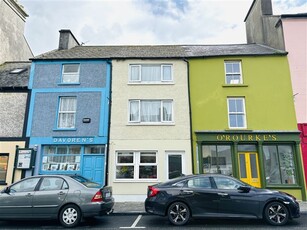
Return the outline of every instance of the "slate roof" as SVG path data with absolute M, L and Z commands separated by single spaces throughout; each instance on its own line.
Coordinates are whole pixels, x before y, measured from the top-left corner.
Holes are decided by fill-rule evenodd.
M 228 56 L 243 56 L 286 55 L 287 52 L 262 45 L 256 44 L 232 44 L 230 45 L 164 45 L 120 46 L 77 46 L 67 50 L 55 50 L 42 54 L 31 59 L 32 60 L 48 60 L 71 59 L 141 59 L 148 58 L 152 59 L 159 58 L 165 59 L 170 58 L 188 58 L 205 57 Z
M 0 65 L 0 90 L 4 88 L 27 88 L 28 84 L 30 71 L 31 63 L 30 61 L 26 61 L 22 62 L 6 62 Z M 19 73 L 12 73 L 10 72 L 17 69 L 24 69 Z

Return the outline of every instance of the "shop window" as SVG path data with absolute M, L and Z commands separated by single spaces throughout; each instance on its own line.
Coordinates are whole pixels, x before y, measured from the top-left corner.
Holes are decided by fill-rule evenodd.
M 242 79 L 241 68 L 241 62 L 239 61 L 225 61 L 225 74 L 226 84 L 241 84 L 243 83 Z
M 295 168 L 293 150 L 291 145 L 264 145 L 263 148 L 265 165 L 265 169 L 266 181 L 268 185 L 273 184 L 296 184 Z
M 232 158 L 231 149 L 230 145 L 203 145 L 202 148 L 202 157 L 203 173 L 216 173 L 228 175 L 232 175 L 233 174 L 232 169 Z
M 157 179 L 157 152 L 138 152 L 122 151 L 116 153 L 116 179 L 130 179 L 134 180 L 151 179 Z
M 173 81 L 172 70 L 172 65 L 151 64 L 143 64 L 141 65 L 130 65 L 130 69 L 129 80 L 130 83 L 158 83 L 171 82 Z
M 0 184 L 4 184 L 6 183 L 6 179 L 8 164 L 9 154 L 7 153 L 0 153 Z
M 70 84 L 73 83 L 79 83 L 79 76 L 80 68 L 80 64 L 64 64 L 62 70 L 62 83 Z
M 96 145 L 92 146 L 86 146 L 85 149 L 85 154 L 105 154 L 105 145 Z
M 76 109 L 77 105 L 77 98 L 75 97 L 60 97 L 59 107 L 58 111 L 58 115 L 57 128 L 62 129 L 70 129 L 75 128 Z
M 75 145 L 70 146 L 64 145 L 62 146 L 45 146 L 44 145 L 43 150 L 42 171 L 76 171 L 80 170 L 80 162 L 81 146 Z

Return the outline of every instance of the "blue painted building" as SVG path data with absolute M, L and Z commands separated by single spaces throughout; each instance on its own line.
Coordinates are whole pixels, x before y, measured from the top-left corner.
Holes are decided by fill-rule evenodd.
M 27 171 L 26 176 L 40 174 L 48 174 L 52 173 L 67 174 L 79 174 L 91 179 L 104 185 L 106 176 L 107 148 L 109 127 L 111 64 L 108 60 L 95 58 L 87 59 L 79 59 L 75 56 L 71 58 L 61 59 L 62 58 L 45 59 L 44 54 L 32 59 L 29 87 L 32 93 L 31 97 L 28 120 L 27 136 L 30 140 L 28 145 L 36 150 L 35 168 Z M 79 46 L 78 42 L 69 30 L 61 30 L 60 35 L 59 50 L 64 52 L 75 46 Z

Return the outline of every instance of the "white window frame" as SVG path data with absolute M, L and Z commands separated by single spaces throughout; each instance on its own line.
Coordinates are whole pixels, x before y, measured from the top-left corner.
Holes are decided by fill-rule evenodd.
M 158 179 L 158 151 L 155 150 L 151 151 L 148 150 L 144 151 L 139 151 L 119 150 L 115 152 L 115 170 L 114 175 L 115 181 L 157 181 Z M 134 173 L 133 178 L 117 178 L 116 175 L 117 166 L 133 166 L 134 168 Z M 139 178 L 140 170 L 140 166 L 156 166 L 157 170 L 157 173 L 156 178 Z M 118 153 L 133 153 L 133 163 L 118 163 Z M 155 153 L 156 162 L 154 163 L 141 163 L 141 154 L 143 153 Z
M 76 118 L 77 102 L 77 97 L 75 96 L 62 96 L 60 97 L 59 98 L 58 110 L 57 119 L 57 129 L 74 129 L 76 126 Z M 74 118 L 74 123 L 72 127 L 61 127 L 60 124 L 60 120 L 61 114 L 73 114 Z M 74 99 L 76 104 L 75 109 L 70 111 L 61 110 L 61 103 L 63 99 Z
M 241 67 L 241 61 L 224 61 L 225 75 L 225 83 L 228 84 L 243 84 L 242 70 Z M 228 64 L 239 64 L 239 72 L 227 72 L 227 70 L 226 65 Z M 230 80 L 230 82 L 228 82 L 228 78 L 231 77 L 228 75 L 234 75 L 232 74 L 237 75 L 239 75 L 239 80 L 235 79 L 234 80 Z
M 182 170 L 182 174 L 186 174 L 186 169 L 185 165 L 186 167 L 185 156 L 185 152 L 183 151 L 167 151 L 166 154 L 166 176 L 167 180 L 171 179 L 169 177 L 169 156 L 172 155 L 180 155 L 181 157 L 181 161 L 182 165 L 181 166 Z
M 78 84 L 80 80 L 79 81 L 80 75 L 80 64 L 74 63 L 67 63 L 62 65 L 62 72 L 61 83 L 64 84 Z M 69 66 L 73 66 L 71 65 L 78 66 L 78 71 L 76 72 L 70 72 L 66 73 L 65 71 L 65 67 Z M 70 79 L 70 77 L 74 77 L 71 79 L 76 79 L 72 81 L 67 81 L 66 78 Z
M 172 83 L 173 81 L 173 65 L 171 64 L 132 64 L 130 65 L 129 66 L 129 83 L 137 83 L 142 84 L 146 83 L 153 84 Z M 142 67 L 144 66 L 160 66 L 160 80 L 155 81 L 151 81 L 143 80 L 142 77 Z M 164 75 L 163 73 L 164 67 L 168 67 L 171 68 L 171 79 L 164 79 Z M 132 79 L 132 68 L 138 68 L 138 79 Z
M 147 100 L 132 99 L 134 100 L 129 100 L 128 105 L 128 122 L 130 123 L 149 124 L 167 124 L 174 123 L 174 103 L 172 99 L 154 100 L 156 99 L 150 100 L 145 99 Z M 160 116 L 161 120 L 159 121 L 149 121 L 147 122 L 141 121 L 141 105 L 143 101 L 150 101 L 155 102 L 160 101 Z M 171 104 L 171 119 L 170 121 L 166 120 L 164 120 L 163 111 L 163 103 L 166 102 L 170 102 Z M 131 120 L 131 102 L 138 103 L 138 118 L 135 120 Z
M 246 129 L 247 127 L 246 111 L 245 106 L 245 98 L 243 97 L 228 97 L 227 99 L 227 103 L 228 119 L 228 127 L 231 129 Z M 230 121 L 230 115 L 243 115 L 243 121 L 244 123 L 242 127 L 232 127 Z M 243 104 L 243 111 L 240 111 L 230 112 L 230 100 L 242 100 Z

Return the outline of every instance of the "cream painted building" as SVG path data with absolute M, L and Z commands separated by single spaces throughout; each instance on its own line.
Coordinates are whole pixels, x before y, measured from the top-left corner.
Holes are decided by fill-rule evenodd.
M 108 184 L 113 187 L 113 194 L 117 202 L 128 201 L 145 201 L 148 186 L 183 174 L 192 174 L 192 167 L 190 133 L 189 103 L 188 88 L 188 73 L 187 64 L 184 60 L 168 59 L 146 59 L 112 60 L 112 97 L 110 131 L 108 170 Z

